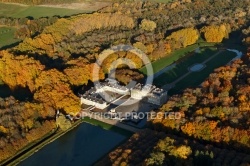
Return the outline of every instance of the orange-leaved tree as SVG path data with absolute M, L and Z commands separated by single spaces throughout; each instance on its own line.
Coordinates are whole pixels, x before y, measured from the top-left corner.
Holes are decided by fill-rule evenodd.
M 56 109 L 61 109 L 65 111 L 66 113 L 75 115 L 74 114 L 78 113 L 80 109 L 80 105 L 78 97 L 74 95 L 74 94 L 70 88 L 69 79 L 68 81 L 67 76 L 55 69 L 52 69 L 47 71 L 43 71 L 35 81 L 35 86 L 36 90 L 34 95 L 34 99 L 38 101 L 43 103 L 45 107 L 52 107 Z
M 179 43 L 182 47 L 186 47 L 186 46 L 194 44 L 198 40 L 199 36 L 199 33 L 197 29 L 193 28 L 184 28 L 186 29 L 182 29 L 172 33 L 172 34 L 165 39 L 172 41 L 172 43 L 177 42 L 178 45 Z
M 96 71 L 94 71 L 94 66 L 98 64 L 92 63 L 94 64 L 89 63 L 87 59 L 81 58 L 77 58 L 79 59 L 72 60 L 67 62 L 68 67 L 64 70 L 64 72 L 67 76 L 71 85 L 75 85 L 77 86 L 82 85 L 86 85 L 90 79 L 93 82 L 98 80 L 94 80 L 94 79 L 97 75 L 99 79 L 100 80 L 104 79 L 104 74 L 101 68 L 97 68 L 96 66 Z
M 23 87 L 29 87 L 30 91 L 34 90 L 34 81 L 45 67 L 45 66 L 40 63 L 39 61 L 35 60 L 32 58 L 28 58 L 28 56 L 20 55 L 22 56 L 15 56 L 12 54 L 6 51 L 1 51 L 0 54 L 0 79 L 11 88 L 13 89 L 18 86 Z

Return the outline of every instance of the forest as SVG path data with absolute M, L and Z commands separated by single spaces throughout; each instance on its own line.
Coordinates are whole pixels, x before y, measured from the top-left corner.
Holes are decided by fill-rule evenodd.
M 236 60 L 230 65 L 224 66 L 217 69 L 203 82 L 201 87 L 191 89 L 187 89 L 182 93 L 177 95 L 171 96 L 169 100 L 159 110 L 155 110 L 159 118 L 153 119 L 148 122 L 148 127 L 151 129 L 146 129 L 141 132 L 134 134 L 128 141 L 117 148 L 95 164 L 96 166 L 107 165 L 162 165 L 208 165 L 223 165 L 242 166 L 249 165 L 250 161 L 250 130 L 249 126 L 250 122 L 250 109 L 249 105 L 250 101 L 249 91 L 250 85 L 250 46 L 247 53 L 241 60 Z M 163 116 L 165 112 L 173 111 L 181 113 L 182 119 L 170 119 Z
M 98 75 L 101 80 L 112 71 L 112 63 L 118 59 L 124 57 L 128 58 L 136 64 L 135 69 L 129 69 L 126 65 L 118 67 L 116 77 L 122 84 L 126 84 L 131 80 L 141 81 L 146 76 L 139 71 L 142 66 L 141 60 L 132 53 L 123 51 L 117 52 L 108 57 L 100 67 L 102 69 L 97 73 L 92 72 L 98 55 L 104 50 L 114 45 L 121 44 L 129 44 L 144 51 L 152 62 L 161 58 L 170 56 L 176 50 L 198 43 L 212 43 L 223 46 L 224 41 L 231 41 L 228 45 L 234 44 L 248 46 L 250 42 L 250 30 L 249 26 L 250 0 L 223 0 L 219 1 L 211 0 L 182 0 L 169 3 L 157 3 L 146 1 L 129 1 L 116 2 L 111 5 L 91 14 L 83 14 L 62 18 L 56 16 L 45 18 L 0 18 L 0 26 L 12 26 L 16 28 L 15 36 L 22 41 L 7 48 L 3 48 L 0 52 L 0 82 L 9 87 L 14 94 L 19 89 L 27 89 L 32 95 L 31 99 L 18 100 L 11 96 L 0 98 L 0 162 L 12 156 L 21 149 L 50 133 L 56 129 L 55 113 L 58 109 L 65 114 L 76 115 L 80 109 L 80 102 L 76 92 L 82 87 L 86 88 L 94 82 L 93 75 Z M 249 125 L 249 115 L 250 105 L 249 76 L 250 54 L 248 53 L 240 60 L 236 61 L 229 65 L 216 69 L 202 85 L 194 89 L 187 89 L 180 94 L 173 95 L 159 110 L 154 110 L 160 114 L 171 110 L 181 112 L 183 116 L 181 121 L 173 121 L 168 119 L 152 120 L 148 122 L 148 129 L 133 136 L 126 142 L 100 161 L 101 165 L 110 165 L 110 161 L 115 165 L 170 165 L 178 161 L 182 165 L 200 165 L 206 163 L 215 163 L 223 165 L 230 163 L 237 165 L 249 163 L 250 136 Z M 237 39 L 231 39 L 230 35 L 235 32 L 240 34 Z M 10 1 L 15 2 L 39 4 L 41 2 L 27 1 Z

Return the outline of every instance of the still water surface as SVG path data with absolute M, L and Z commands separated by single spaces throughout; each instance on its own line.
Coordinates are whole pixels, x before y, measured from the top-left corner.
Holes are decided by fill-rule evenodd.
M 126 139 L 126 136 L 120 134 L 112 131 L 103 129 L 101 127 L 90 125 L 92 124 L 84 123 L 67 133 L 53 142 L 47 145 L 43 148 L 19 164 L 21 166 L 80 166 L 87 166 L 93 164 L 97 160 L 107 153 L 124 140 Z

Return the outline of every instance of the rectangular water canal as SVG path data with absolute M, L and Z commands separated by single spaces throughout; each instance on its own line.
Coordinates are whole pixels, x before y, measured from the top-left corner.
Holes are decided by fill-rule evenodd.
M 88 166 L 94 163 L 103 156 L 127 138 L 126 136 L 115 132 L 110 130 L 106 130 L 100 127 L 92 125 L 87 123 L 83 123 L 77 127 L 43 148 L 19 164 L 19 166 L 47 166 L 51 165 L 56 166 L 58 165 L 63 166 L 77 166 L 81 165 L 84 166 Z

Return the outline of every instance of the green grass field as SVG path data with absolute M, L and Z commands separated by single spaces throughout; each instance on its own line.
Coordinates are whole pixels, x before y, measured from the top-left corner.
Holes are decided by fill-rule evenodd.
M 0 16 L 8 17 L 21 18 L 27 17 L 29 16 L 34 18 L 45 17 L 49 17 L 57 15 L 60 16 L 66 16 L 75 15 L 75 14 L 91 12 L 92 11 L 80 10 L 71 9 L 59 8 L 48 7 L 36 6 L 23 6 L 11 4 L 8 4 L 0 3 Z
M 174 82 L 175 80 L 183 75 L 188 72 L 188 67 L 192 66 L 192 65 L 197 63 L 201 63 L 207 59 L 211 56 L 215 54 L 218 51 L 214 48 L 205 48 L 200 50 L 202 51 L 199 53 L 194 53 L 187 57 L 184 57 L 176 66 L 176 67 L 164 73 L 155 79 L 154 80 L 154 84 L 155 84 L 160 87 L 161 86 Z
M 83 13 L 91 12 L 92 11 L 80 10 L 69 9 L 59 8 L 44 7 L 38 6 L 23 6 L 12 4 L 8 4 L 0 3 L 0 17 L 9 17 L 18 18 L 31 17 L 36 18 L 45 17 L 49 17 L 57 15 L 58 16 L 68 16 Z M 0 49 L 4 47 L 15 43 L 19 41 L 21 40 L 19 40 L 14 38 L 15 28 L 13 27 L 0 27 Z
M 0 27 L 0 48 L 4 47 L 5 46 L 10 45 L 19 41 L 21 40 L 19 40 L 14 38 L 15 28 L 11 27 Z
M 198 43 L 185 47 L 187 48 L 182 48 L 177 50 L 173 52 L 169 55 L 160 59 L 156 60 L 157 61 L 152 62 L 153 72 L 155 73 L 170 65 L 179 59 L 183 57 L 187 54 L 193 51 L 197 48 L 200 47 L 209 46 L 213 46 L 216 44 L 212 43 L 203 42 L 199 43 L 198 45 Z M 146 67 L 142 67 L 140 70 L 143 74 L 147 74 Z
M 185 78 L 176 84 L 174 88 L 169 91 L 169 94 L 172 95 L 180 92 L 185 89 L 189 87 L 196 87 L 200 85 L 205 79 L 209 77 L 209 76 L 214 70 L 215 69 L 221 66 L 225 65 L 236 56 L 236 54 L 232 52 L 228 51 L 224 51 L 216 56 L 212 59 L 206 63 L 206 68 L 199 72 L 194 72 L 185 77 Z

